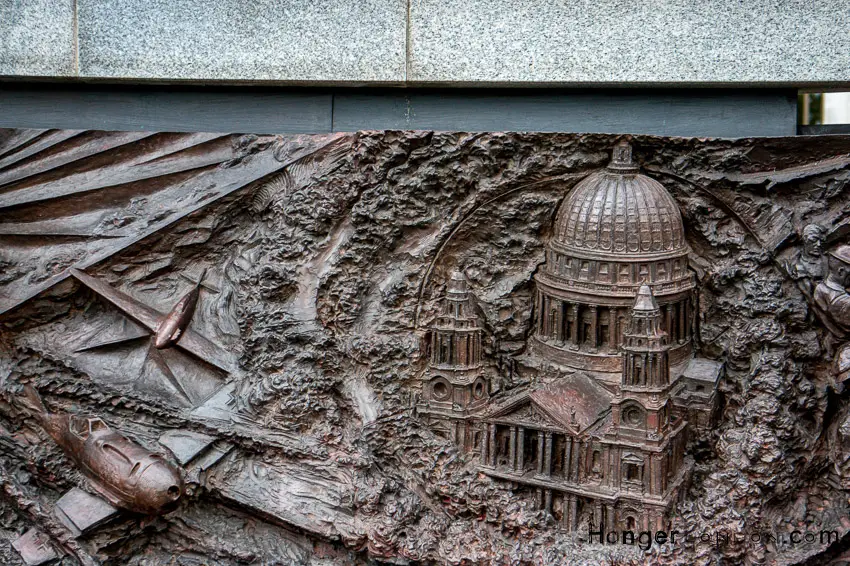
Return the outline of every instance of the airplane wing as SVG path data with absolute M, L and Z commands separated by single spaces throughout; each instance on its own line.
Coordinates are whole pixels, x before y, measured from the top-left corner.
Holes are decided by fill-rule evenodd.
M 185 329 L 183 334 L 176 343 L 176 347 L 183 349 L 204 361 L 228 373 L 232 373 L 236 369 L 237 363 L 236 355 L 224 349 L 189 327 Z
M 145 327 L 151 332 L 156 332 L 157 325 L 163 316 L 163 314 L 122 292 L 76 268 L 71 268 L 70 273 L 79 281 L 122 311 L 131 319 Z
M 178 379 L 174 374 L 163 357 L 163 355 L 154 346 L 152 342 L 148 349 L 147 358 L 152 361 L 174 389 L 188 402 L 190 406 L 194 406 L 195 403 Z

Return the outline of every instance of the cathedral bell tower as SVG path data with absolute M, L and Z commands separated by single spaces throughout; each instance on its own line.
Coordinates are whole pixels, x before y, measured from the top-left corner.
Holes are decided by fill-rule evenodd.
M 433 429 L 454 441 L 465 450 L 480 450 L 480 433 L 473 426 L 471 417 L 485 408 L 490 394 L 490 383 L 485 375 L 482 352 L 482 329 L 475 311 L 473 298 L 464 274 L 455 270 L 449 279 L 438 315 L 427 336 L 429 363 L 425 375 L 422 399 L 418 409 L 421 414 L 426 415 Z
M 669 386 L 670 374 L 668 353 L 669 349 L 667 333 L 661 329 L 661 313 L 650 287 L 644 284 L 639 288 L 631 314 L 630 325 L 624 334 L 623 347 L 623 367 L 621 388 L 626 389 L 638 388 L 642 390 L 662 390 Z
M 662 317 L 661 312 L 650 287 L 645 284 L 639 288 L 632 308 L 628 327 L 623 336 L 622 351 L 622 374 L 619 393 L 612 405 L 615 428 L 618 434 L 643 440 L 661 440 L 670 427 L 672 406 L 670 399 L 670 367 L 668 354 L 671 347 L 666 333 L 662 328 Z

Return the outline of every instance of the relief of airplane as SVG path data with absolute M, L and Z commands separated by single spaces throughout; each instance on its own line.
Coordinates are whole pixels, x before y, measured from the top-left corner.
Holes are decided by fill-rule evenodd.
M 42 427 L 54 440 L 69 458 L 78 466 L 94 489 L 115 507 L 147 515 L 155 515 L 166 511 L 174 506 L 183 493 L 183 480 L 177 467 L 160 456 L 135 443 L 113 430 L 101 419 L 66 413 L 49 413 L 33 386 L 27 385 L 24 389 L 23 403 Z
M 152 360 L 178 394 L 193 406 L 198 400 L 192 398 L 174 374 L 159 351 L 164 349 L 175 348 L 182 350 L 227 373 L 233 373 L 238 365 L 234 354 L 217 345 L 190 327 L 197 305 L 206 271 L 204 270 L 191 290 L 182 297 L 168 313 L 163 313 L 112 287 L 104 282 L 73 267 L 70 271 L 73 277 L 120 310 L 130 319 L 142 326 L 151 337 L 146 360 Z M 128 338 L 121 338 L 90 345 L 86 345 L 76 351 L 80 352 L 124 341 Z

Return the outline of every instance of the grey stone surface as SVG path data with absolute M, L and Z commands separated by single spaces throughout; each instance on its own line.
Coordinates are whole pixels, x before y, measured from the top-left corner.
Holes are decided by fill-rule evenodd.
M 411 0 L 409 70 L 408 81 L 420 83 L 487 83 L 506 84 L 531 83 L 580 84 L 641 83 L 682 84 L 705 83 L 741 84 L 849 82 L 850 76 L 850 1 L 815 2 L 798 0 L 743 0 L 735 2 L 695 2 L 691 0 L 642 1 L 612 0 L 554 1 L 546 0 Z
M 265 82 L 278 84 L 413 85 L 522 85 L 603 86 L 607 85 L 850 86 L 850 0 L 815 2 L 799 0 L 744 0 L 733 2 L 586 0 L 555 2 L 544 0 L 299 0 L 46 0 L 0 0 L 0 76 L 28 77 L 33 76 L 166 81 L 199 81 L 226 84 Z
M 75 74 L 74 0 L 0 0 L 0 75 L 35 76 L 66 76 Z
M 391 83 L 404 81 L 405 69 L 406 5 L 405 0 L 258 0 L 250 2 L 239 0 L 78 0 L 80 76 L 140 79 L 178 79 L 294 82 L 350 82 Z

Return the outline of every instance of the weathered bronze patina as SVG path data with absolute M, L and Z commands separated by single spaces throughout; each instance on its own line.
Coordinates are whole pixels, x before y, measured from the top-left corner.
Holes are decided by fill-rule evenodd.
M 0 130 L 0 564 L 346 565 L 397 564 L 811 564 L 839 560 L 850 548 L 850 307 L 850 212 L 850 137 L 838 136 L 730 140 L 532 133 L 378 132 L 320 135 L 279 135 L 23 130 Z

